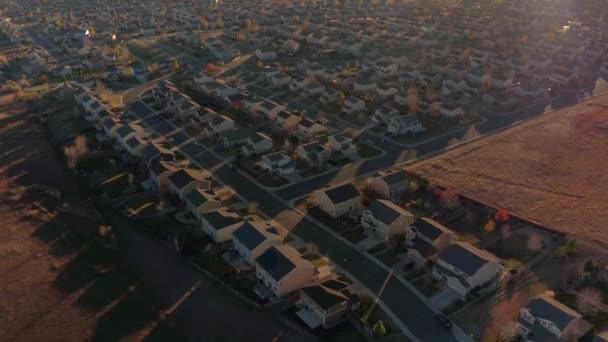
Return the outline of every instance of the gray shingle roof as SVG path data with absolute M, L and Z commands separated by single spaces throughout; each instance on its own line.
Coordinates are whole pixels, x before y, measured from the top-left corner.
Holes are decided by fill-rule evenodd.
M 531 300 L 526 306 L 530 313 L 536 318 L 544 319 L 552 322 L 562 331 L 576 318 L 581 317 L 580 314 L 554 299 L 544 295 L 538 297 Z
M 230 216 L 226 216 L 220 211 L 216 210 L 211 212 L 202 214 L 201 217 L 205 219 L 213 229 L 217 231 L 221 229 L 232 225 L 242 221 L 241 217 Z
M 296 267 L 290 260 L 277 249 L 274 247 L 272 247 L 265 252 L 256 259 L 256 263 L 270 275 L 271 277 L 277 281 L 279 281 Z
M 245 222 L 242 226 L 237 229 L 233 234 L 233 238 L 239 241 L 250 251 L 254 249 L 267 239 L 267 238 L 257 229 L 249 222 Z
M 494 256 L 486 251 L 481 250 L 467 243 L 458 242 L 448 246 L 440 253 L 439 258 L 445 262 L 453 266 L 459 270 L 470 276 L 475 275 L 479 269 L 489 262 L 499 260 Z
M 372 201 L 366 209 L 369 210 L 376 219 L 388 225 L 389 225 L 402 215 L 402 213 L 398 211 L 394 207 L 389 204 L 390 202 L 376 199 Z
M 324 191 L 328 197 L 334 204 L 338 204 L 354 198 L 358 198 L 360 195 L 359 191 L 350 183 L 334 188 Z
M 412 223 L 412 227 L 421 235 L 426 237 L 432 241 L 434 241 L 442 235 L 440 234 L 452 232 L 448 228 L 433 220 L 429 218 L 424 217 L 420 217 Z

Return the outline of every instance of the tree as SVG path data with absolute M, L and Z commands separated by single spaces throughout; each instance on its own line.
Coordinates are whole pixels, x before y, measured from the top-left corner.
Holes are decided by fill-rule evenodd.
M 539 234 L 535 233 L 533 233 L 528 236 L 527 246 L 528 250 L 535 252 L 538 251 L 544 247 L 544 244 L 542 238 Z
M 386 332 L 386 328 L 382 320 L 379 320 L 373 325 L 372 330 L 373 332 L 376 337 L 381 337 L 385 335 L 387 331 Z
M 257 201 L 252 201 L 248 203 L 247 207 L 247 211 L 248 213 L 254 215 L 252 214 L 257 214 L 258 210 L 259 204 Z
M 496 223 L 501 224 L 505 223 L 509 220 L 509 216 L 508 212 L 504 209 L 501 208 L 495 213 L 494 217 L 494 221 L 496 221 Z
M 589 275 L 594 275 L 596 271 L 596 269 L 594 261 L 592 257 L 585 262 L 584 269 L 583 267 L 584 272 L 591 274 Z
M 580 312 L 585 315 L 592 315 L 602 310 L 603 306 L 603 300 L 601 292 L 599 290 L 592 288 L 584 288 L 576 292 L 577 307 Z
M 439 200 L 441 204 L 441 205 L 450 210 L 457 208 L 461 205 L 460 200 L 458 194 L 455 190 L 451 189 L 448 189 L 444 191 L 439 195 Z
M 484 231 L 488 233 L 490 233 L 494 231 L 496 226 L 495 221 L 491 220 L 489 220 L 484 226 Z
M 80 135 L 76 137 L 74 145 L 70 146 L 64 146 L 64 154 L 66 158 L 68 163 L 68 167 L 72 168 L 76 167 L 79 160 L 88 153 L 88 148 L 86 140 L 86 136 Z

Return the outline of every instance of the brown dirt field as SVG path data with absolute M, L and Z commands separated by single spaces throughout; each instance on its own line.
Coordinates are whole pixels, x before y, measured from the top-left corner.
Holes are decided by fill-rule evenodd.
M 456 189 L 461 194 L 497 208 L 501 207 L 516 215 L 562 232 L 608 245 L 608 126 L 608 96 L 603 96 L 540 117 L 499 133 L 453 149 L 445 153 L 409 166 L 408 171 L 443 187 Z
M 63 168 L 51 146 L 46 141 L 43 129 L 31 121 L 27 108 L 22 103 L 10 106 L 2 105 L 0 112 L 0 341 L 31 341 L 140 340 L 149 333 L 165 336 L 165 328 L 156 325 L 158 311 L 153 308 L 140 284 L 137 274 L 133 274 L 119 253 L 111 254 L 91 241 L 99 224 L 94 215 L 84 218 L 60 213 L 59 207 L 66 203 L 74 212 L 91 213 L 91 207 L 81 198 L 77 188 L 63 172 Z M 61 202 L 49 196 L 37 184 L 61 190 Z

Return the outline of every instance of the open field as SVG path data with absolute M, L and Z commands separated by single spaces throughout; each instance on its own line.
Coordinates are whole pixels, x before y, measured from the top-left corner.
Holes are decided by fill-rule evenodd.
M 0 103 L 3 109 L 0 113 L 0 341 L 33 341 L 38 340 L 71 341 L 95 340 L 99 341 L 140 340 L 146 337 L 164 340 L 179 340 L 184 338 L 175 334 L 171 320 L 158 321 L 158 309 L 151 303 L 148 290 L 121 251 L 108 248 L 96 238 L 100 220 L 82 198 L 77 188 L 63 172 L 64 168 L 46 139 L 44 131 L 31 120 L 27 107 L 22 103 L 11 106 Z
M 543 116 L 492 136 L 465 145 L 433 158 L 416 163 L 409 167 L 408 171 L 446 188 L 452 188 L 466 196 L 495 207 L 501 207 L 516 215 L 568 234 L 608 244 L 608 211 L 606 210 L 608 185 L 608 96 L 603 96 Z

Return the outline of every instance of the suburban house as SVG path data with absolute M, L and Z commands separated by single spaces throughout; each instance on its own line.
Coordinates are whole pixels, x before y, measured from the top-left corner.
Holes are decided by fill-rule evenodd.
M 339 153 L 341 155 L 345 157 L 349 157 L 357 154 L 357 147 L 354 141 L 353 132 L 343 132 L 328 136 L 325 145 L 329 148 L 335 153 Z
M 327 88 L 323 93 L 319 101 L 323 104 L 325 104 L 336 103 L 340 101 L 342 97 L 342 93 L 339 91 L 331 88 Z
M 324 213 L 335 218 L 346 215 L 358 215 L 361 211 L 360 192 L 350 183 L 329 189 L 319 190 L 315 192 L 314 201 Z
M 282 151 L 271 153 L 263 156 L 258 164 L 262 169 L 267 171 L 272 174 L 282 176 L 290 174 L 295 172 L 295 166 L 291 158 Z
M 499 272 L 499 267 L 500 261 L 497 257 L 486 251 L 479 249 L 468 243 L 464 242 L 456 242 L 446 247 L 439 255 L 436 263 L 433 268 L 433 276 L 442 282 L 444 285 L 453 290 L 463 299 L 467 298 L 471 291 L 479 289 L 484 286 L 488 286 L 497 280 Z
M 202 230 L 213 239 L 216 243 L 220 244 L 232 240 L 234 231 L 244 224 L 242 217 L 236 213 L 220 207 L 220 209 L 206 213 L 200 214 L 201 226 Z
M 349 289 L 350 283 L 337 279 L 331 279 L 316 285 L 307 286 L 300 289 L 300 300 L 299 304 L 304 308 L 296 313 L 312 330 L 320 326 L 327 328 L 331 327 L 340 322 L 344 319 L 346 314 L 354 303 L 352 294 Z
M 158 190 L 165 191 L 168 186 L 168 180 L 169 176 L 173 174 L 177 169 L 173 162 L 157 159 L 152 162 L 149 167 L 149 177 L 155 185 Z
M 282 244 L 283 240 L 274 226 L 268 222 L 247 221 L 233 232 L 233 245 L 234 249 L 239 255 L 243 261 L 250 265 L 253 265 L 256 259 L 263 253 L 271 247 L 277 245 Z
M 268 101 L 264 101 L 259 105 L 258 110 L 262 115 L 268 119 L 273 120 L 278 112 L 280 112 L 283 108 L 283 107 L 273 102 Z
M 423 266 L 427 261 L 436 259 L 438 253 L 452 243 L 453 233 L 451 230 L 433 219 L 425 217 L 419 217 L 410 226 L 405 243 L 406 247 L 408 260 L 413 262 L 419 266 Z
M 366 102 L 361 99 L 354 97 L 350 96 L 345 99 L 343 104 L 342 111 L 348 114 L 350 114 L 360 112 L 365 110 L 365 103 Z
M 255 259 L 256 273 L 258 280 L 255 290 L 256 294 L 262 298 L 267 298 L 271 296 L 277 297 L 282 297 L 295 291 L 310 283 L 314 280 L 316 269 L 312 262 L 305 260 L 297 250 L 289 245 L 277 245 L 271 247 Z
M 309 96 L 318 96 L 324 93 L 325 87 L 324 85 L 318 82 L 312 82 L 304 87 L 304 93 Z
M 312 167 L 320 167 L 324 165 L 331 156 L 332 150 L 318 142 L 315 141 L 310 143 L 299 145 L 296 149 L 295 153 L 298 159 L 299 160 L 303 161 L 308 165 Z
M 276 87 L 284 86 L 290 84 L 291 78 L 290 76 L 284 73 L 280 73 L 276 75 L 275 75 L 270 78 L 270 80 L 273 86 Z
M 391 119 L 399 116 L 400 114 L 398 110 L 387 106 L 383 106 L 381 107 L 376 109 L 373 116 L 371 118 L 372 121 L 377 122 L 387 122 Z
M 276 121 L 276 125 L 281 129 L 288 131 L 292 131 L 298 128 L 298 125 L 302 117 L 298 115 L 293 114 L 283 110 L 277 112 L 275 117 Z
M 394 202 L 399 202 L 403 194 L 408 191 L 409 183 L 409 177 L 403 170 L 391 170 L 380 174 L 376 177 L 373 177 L 370 181 L 369 186 L 372 191 L 381 198 L 390 200 Z
M 398 93 L 398 89 L 395 86 L 387 84 L 378 84 L 376 88 L 376 93 L 379 98 L 383 99 L 387 99 L 391 98 L 391 99 Z
M 193 169 L 180 169 L 168 177 L 169 191 L 176 195 L 181 201 L 185 201 L 187 194 L 193 189 L 197 187 L 209 188 L 210 183 L 204 179 L 209 178 L 209 173 L 205 171 Z
M 148 142 L 144 147 L 139 149 L 138 156 L 146 166 L 150 166 L 153 161 L 158 160 L 175 161 L 175 157 L 174 153 L 163 145 L 151 142 Z
M 265 153 L 273 149 L 273 141 L 270 137 L 263 133 L 259 132 L 255 132 L 255 134 L 248 136 L 245 142 L 241 147 L 240 152 L 245 155 L 248 156 L 256 154 L 260 154 Z
M 202 214 L 210 212 L 217 210 L 223 206 L 223 201 L 217 196 L 208 189 L 196 187 L 186 195 L 186 206 L 196 218 L 200 220 Z
M 387 132 L 397 136 L 406 134 L 410 133 L 414 134 L 422 132 L 426 130 L 422 124 L 414 114 L 409 114 L 402 116 L 393 116 L 387 120 Z
M 298 134 L 307 138 L 310 138 L 327 131 L 327 127 L 314 121 L 310 120 L 305 117 L 298 122 L 297 129 Z
M 218 115 L 208 122 L 207 126 L 203 128 L 203 134 L 208 137 L 212 137 L 212 136 L 226 132 L 235 128 L 234 120 L 227 116 L 223 115 Z
M 257 58 L 263 61 L 273 60 L 276 59 L 277 54 L 275 50 L 271 48 L 267 47 L 260 47 L 255 50 L 255 54 Z
M 581 317 L 582 315 L 547 295 L 543 294 L 529 301 L 527 305 L 520 309 L 520 314 L 517 321 L 520 334 L 525 338 L 532 341 L 577 341 L 591 329 L 591 325 Z
M 311 83 L 311 79 L 306 77 L 294 77 L 291 81 L 289 85 L 289 89 L 292 91 L 297 91 L 304 88 Z
M 376 199 L 371 202 L 363 211 L 361 220 L 361 224 L 367 234 L 373 234 L 381 238 L 382 240 L 387 241 L 394 236 L 405 236 L 410 226 L 414 221 L 415 215 L 388 200 Z
M 134 137 L 145 137 L 149 135 L 144 129 L 144 128 L 139 125 L 131 123 L 127 123 L 129 124 L 124 124 L 116 130 L 116 142 L 120 149 L 127 150 L 127 141 Z
M 116 135 L 117 130 L 123 125 L 119 119 L 112 116 L 108 116 L 102 121 L 101 125 L 103 130 L 103 134 L 97 138 L 100 141 L 104 141 L 110 139 L 115 139 L 117 134 Z

